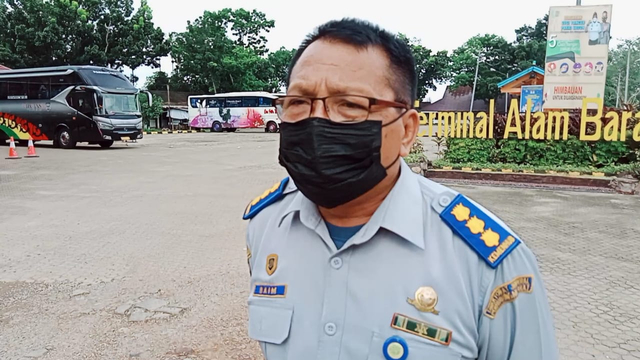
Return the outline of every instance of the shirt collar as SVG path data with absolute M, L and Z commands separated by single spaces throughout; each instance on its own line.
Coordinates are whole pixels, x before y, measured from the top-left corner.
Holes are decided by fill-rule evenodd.
M 380 228 L 385 228 L 424 250 L 423 202 L 418 176 L 410 168 L 403 159 L 400 159 L 400 176 L 391 191 L 375 212 L 369 221 L 364 227 L 362 235 L 355 239 L 354 243 L 364 243 L 375 235 Z M 316 228 L 322 219 L 316 205 L 298 191 L 286 210 L 282 213 L 278 221 L 278 227 L 287 215 L 295 212 L 299 212 L 300 221 L 306 226 L 312 229 Z

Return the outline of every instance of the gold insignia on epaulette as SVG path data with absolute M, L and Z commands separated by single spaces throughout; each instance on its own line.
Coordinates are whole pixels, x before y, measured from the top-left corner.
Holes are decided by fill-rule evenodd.
M 514 249 L 520 244 L 520 240 L 515 237 L 511 231 L 506 229 L 501 225 L 459 193 L 440 214 L 441 218 L 451 227 L 453 231 L 463 239 L 493 268 L 497 267 L 500 262 Z
M 507 303 L 512 302 L 517 298 L 520 293 L 532 293 L 533 279 L 533 275 L 527 275 L 523 276 L 519 276 L 508 282 L 498 286 L 492 291 L 487 305 L 484 311 L 484 315 L 492 319 L 494 319 L 501 306 Z
M 270 188 L 266 190 L 259 196 L 253 199 L 246 208 L 245 213 L 245 215 L 248 214 L 252 207 L 268 196 L 270 194 L 276 191 L 280 187 L 281 183 L 282 182 L 279 182 L 275 184 Z

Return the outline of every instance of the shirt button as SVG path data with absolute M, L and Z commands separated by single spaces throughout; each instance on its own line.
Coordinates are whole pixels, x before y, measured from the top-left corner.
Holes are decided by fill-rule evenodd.
M 336 325 L 333 323 L 327 323 L 324 328 L 325 332 L 327 335 L 331 336 L 335 335 L 335 334 L 337 330 Z
M 340 269 L 343 263 L 341 259 L 342 258 L 336 257 L 331 260 L 331 266 L 335 269 Z
M 440 203 L 438 204 L 444 207 L 448 206 L 451 202 L 451 200 L 448 196 L 444 196 L 440 198 L 438 202 Z

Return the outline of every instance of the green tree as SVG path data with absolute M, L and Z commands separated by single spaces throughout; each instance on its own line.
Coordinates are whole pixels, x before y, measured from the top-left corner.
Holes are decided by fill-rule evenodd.
M 162 99 L 158 96 L 152 96 L 151 106 L 149 103 L 147 93 L 141 92 L 139 97 L 144 126 L 148 129 L 150 122 L 150 120 L 155 119 L 162 114 L 163 110 L 162 105 Z
M 3 35 L 0 39 L 4 50 L 0 51 L 4 56 L 0 58 L 0 62 L 12 68 L 18 68 L 27 66 L 52 65 L 63 60 L 61 55 L 63 36 L 58 17 L 60 8 L 66 8 L 62 15 L 68 23 L 66 27 L 70 28 L 69 34 L 79 32 L 81 37 L 83 33 L 81 21 L 86 15 L 76 2 L 63 1 L 47 2 L 40 0 L 0 0 L 0 4 L 3 21 L 2 25 Z M 76 43 L 76 38 L 71 39 L 70 34 L 70 48 Z
M 4 26 L 0 26 L 0 63 L 11 67 L 21 63 L 22 61 L 21 57 L 17 53 L 11 50 L 15 47 L 15 42 L 11 45 L 12 34 L 15 30 L 9 26 L 9 20 L 12 16 L 9 12 L 9 5 L 6 0 L 0 0 L 0 24 L 7 24 Z
M 162 31 L 153 25 L 151 10 L 145 0 L 134 14 L 133 0 L 0 0 L 0 18 L 3 22 L 0 40 L 0 62 L 15 68 L 62 65 L 67 64 L 91 64 L 118 68 L 125 65 L 135 69 L 142 65 L 159 66 L 159 57 L 167 55 L 169 48 Z
M 288 72 L 288 68 L 295 53 L 296 49 L 289 50 L 284 47 L 282 47 L 274 52 L 270 52 L 267 57 L 267 61 L 265 64 L 268 68 L 264 70 L 268 73 L 268 91 L 273 92 L 279 92 L 281 88 L 286 86 L 286 81 Z
M 629 58 L 629 69 L 628 96 L 627 103 L 640 104 L 640 37 L 635 38 L 626 39 L 615 48 L 609 51 L 609 58 L 607 70 L 607 75 L 605 91 L 605 105 L 610 106 L 622 106 L 624 102 L 625 87 L 627 70 L 627 61 Z M 619 98 L 617 96 L 619 89 Z
M 170 79 L 166 72 L 160 71 L 155 72 L 155 73 L 148 77 L 144 86 L 148 90 L 166 90 L 166 86 L 170 84 Z
M 162 30 L 154 25 L 152 10 L 149 6 L 146 0 L 141 0 L 141 4 L 135 13 L 132 13 L 133 0 L 118 0 L 113 3 L 124 7 L 124 23 L 119 27 L 114 29 L 117 35 L 116 37 L 117 43 L 112 44 L 111 51 L 106 53 L 107 57 L 107 62 L 111 64 L 118 61 L 134 70 L 141 66 L 148 66 L 155 68 L 160 67 L 160 57 L 168 54 L 170 49 L 169 43 Z M 108 41 L 108 36 L 109 32 L 105 31 L 104 39 Z M 114 24 L 110 24 L 109 28 L 113 28 Z M 115 0 L 104 0 L 110 2 Z
M 207 11 L 193 22 L 188 22 L 186 32 L 171 34 L 172 57 L 176 60 L 176 79 L 190 87 L 191 91 L 207 93 L 213 93 L 233 91 L 253 91 L 269 89 L 269 71 L 262 71 L 267 68 L 267 59 L 263 57 L 266 47 L 266 40 L 264 34 L 274 27 L 274 22 L 266 19 L 265 15 L 255 10 L 250 12 L 244 9 L 233 10 L 226 8 L 216 12 Z
M 235 45 L 253 49 L 258 55 L 262 55 L 266 54 L 267 50 L 266 44 L 267 40 L 264 34 L 269 32 L 275 25 L 275 21 L 267 19 L 265 14 L 257 10 L 248 11 L 242 8 L 235 10 L 228 9 L 222 9 L 223 16 L 227 17 L 231 25 L 230 29 L 232 34 L 235 38 Z
M 436 90 L 436 84 L 447 79 L 450 60 L 447 51 L 441 51 L 434 53 L 429 49 L 423 46 L 418 38 L 409 38 L 403 34 L 399 34 L 399 38 L 403 40 L 411 49 L 416 63 L 416 68 L 418 80 L 417 83 L 418 92 L 417 97 L 419 100 L 424 99 L 429 90 Z
M 537 20 L 536 25 L 525 25 L 515 30 L 516 35 L 516 39 L 513 45 L 514 59 L 517 70 L 524 70 L 535 64 L 540 67 L 544 68 L 546 52 L 547 33 L 548 23 L 548 13 L 542 18 Z
M 461 46 L 452 52 L 450 69 L 451 79 L 454 88 L 465 86 L 473 86 L 477 62 L 479 56 L 478 76 L 476 88 L 475 98 L 487 101 L 494 99 L 501 93 L 497 84 L 511 75 L 515 74 L 514 57 L 513 45 L 500 36 L 492 34 L 476 35 L 470 39 Z

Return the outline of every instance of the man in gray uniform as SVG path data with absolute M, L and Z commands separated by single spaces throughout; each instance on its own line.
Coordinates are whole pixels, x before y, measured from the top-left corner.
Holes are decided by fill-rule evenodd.
M 323 24 L 301 44 L 290 65 L 287 94 L 275 102 L 281 121 L 279 160 L 290 175 L 249 203 L 243 217 L 250 220 L 247 232 L 247 255 L 251 276 L 251 292 L 249 298 L 249 337 L 258 341 L 267 360 L 410 359 L 556 360 L 558 356 L 553 323 L 543 282 L 534 255 L 504 223 L 470 199 L 413 173 L 401 158 L 408 155 L 419 128 L 419 114 L 411 107 L 416 97 L 416 71 L 411 51 L 401 40 L 369 23 L 348 19 Z

